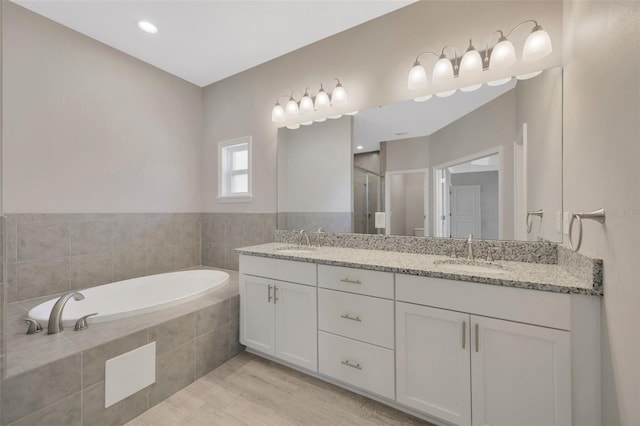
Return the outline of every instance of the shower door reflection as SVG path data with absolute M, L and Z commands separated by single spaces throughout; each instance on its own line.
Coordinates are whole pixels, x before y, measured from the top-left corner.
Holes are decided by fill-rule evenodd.
M 376 211 L 382 211 L 381 204 L 382 195 L 381 192 L 383 178 L 376 174 L 356 166 L 354 169 L 354 233 L 373 234 L 379 233 L 375 228 L 374 217 Z

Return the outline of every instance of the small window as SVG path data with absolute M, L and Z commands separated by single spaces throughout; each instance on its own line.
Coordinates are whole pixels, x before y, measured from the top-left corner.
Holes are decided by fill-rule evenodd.
M 219 194 L 218 198 L 227 199 L 227 201 L 251 201 L 251 137 L 245 137 L 219 143 Z

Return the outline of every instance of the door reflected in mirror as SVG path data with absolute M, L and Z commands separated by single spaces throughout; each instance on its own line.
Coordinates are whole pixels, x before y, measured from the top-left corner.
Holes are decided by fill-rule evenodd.
M 507 84 L 495 87 L 485 86 L 474 92 L 459 92 L 447 98 L 434 97 L 422 103 L 410 101 L 363 110 L 356 116 L 331 120 L 295 130 L 278 129 L 278 228 L 291 230 L 324 228 L 327 232 L 351 232 L 377 234 L 465 238 L 472 233 L 476 239 L 502 239 L 562 241 L 562 68 L 551 68 L 531 80 L 521 81 L 513 79 Z M 543 210 L 545 215 L 535 218 L 527 228 L 527 212 Z

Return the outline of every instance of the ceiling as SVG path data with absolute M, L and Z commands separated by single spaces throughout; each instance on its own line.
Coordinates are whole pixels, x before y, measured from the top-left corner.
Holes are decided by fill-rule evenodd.
M 190 82 L 202 87 L 210 84 L 410 4 L 414 1 L 390 0 L 308 0 L 288 1 L 266 0 L 259 1 L 177 0 L 11 0 L 17 4 Z M 150 21 L 158 27 L 158 33 L 153 35 L 142 32 L 137 26 L 139 20 Z
M 492 86 L 484 85 L 478 90 L 471 92 L 464 92 L 458 91 L 449 97 L 441 98 L 434 96 L 426 102 L 416 102 L 412 100 L 398 103 L 371 108 L 360 112 L 354 116 L 354 129 L 353 140 L 354 152 L 367 152 L 379 150 L 379 142 L 399 140 L 430 135 L 505 93 L 511 90 L 516 86 L 517 80 L 513 77 L 510 82 L 499 86 Z M 357 145 L 364 148 L 356 150 Z

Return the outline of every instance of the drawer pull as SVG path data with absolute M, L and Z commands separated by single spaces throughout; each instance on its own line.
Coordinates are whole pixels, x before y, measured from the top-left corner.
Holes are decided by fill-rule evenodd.
M 342 364 L 346 366 L 360 370 L 362 370 L 362 368 L 359 363 L 355 364 L 353 364 L 348 360 L 343 360 L 345 361 L 341 361 L 341 365 Z
M 274 289 L 273 296 L 274 304 L 276 304 L 279 299 L 278 300 L 277 293 L 278 289 L 277 286 L 274 285 L 273 288 Z
M 340 281 L 345 283 L 352 284 L 357 284 L 359 285 L 363 283 L 359 280 L 353 280 L 346 278 L 342 278 L 344 279 L 340 279 Z
M 271 294 L 272 286 L 273 285 L 268 285 L 268 303 L 271 303 L 272 298 L 273 298 Z
M 353 317 L 347 314 L 343 314 L 345 315 L 340 315 L 341 318 L 354 321 L 361 322 L 362 320 L 359 316 Z

